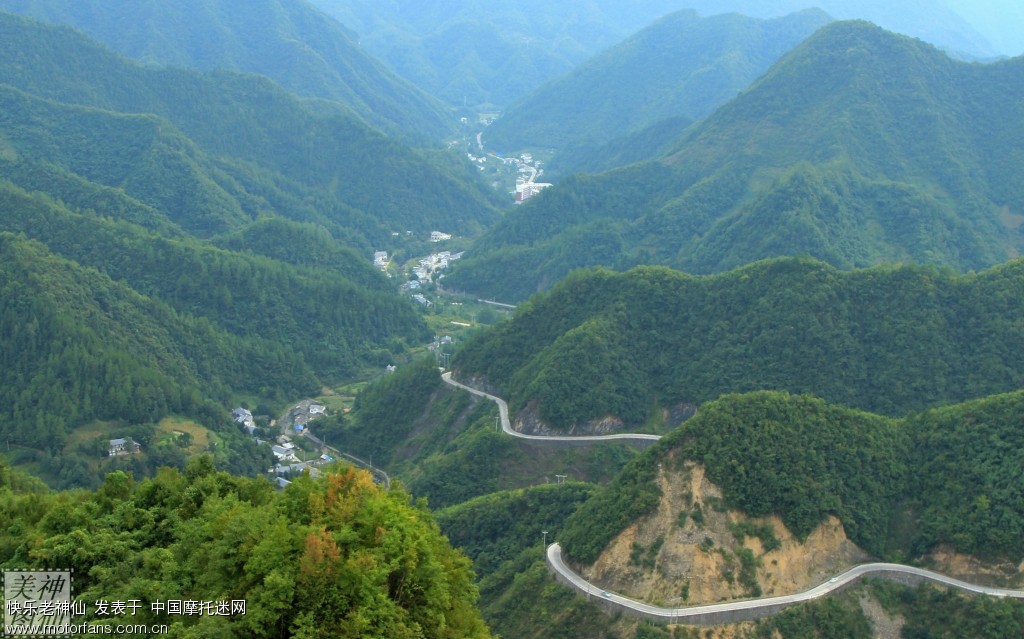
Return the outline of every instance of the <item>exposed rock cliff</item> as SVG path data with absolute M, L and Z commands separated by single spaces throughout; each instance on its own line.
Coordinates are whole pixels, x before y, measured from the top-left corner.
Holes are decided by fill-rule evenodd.
M 664 463 L 658 473 L 663 497 L 656 512 L 632 525 L 617 537 L 593 566 L 584 568 L 600 586 L 640 599 L 665 605 L 688 605 L 755 596 L 793 593 L 822 582 L 842 570 L 871 558 L 847 538 L 841 522 L 832 516 L 802 541 L 794 537 L 777 517 L 753 518 L 723 508 L 721 490 L 706 479 L 703 466 L 687 462 L 677 470 Z

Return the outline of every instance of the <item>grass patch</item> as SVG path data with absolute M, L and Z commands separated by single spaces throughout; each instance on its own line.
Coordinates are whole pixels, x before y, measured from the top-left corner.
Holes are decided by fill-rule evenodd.
M 158 439 L 163 440 L 170 438 L 178 439 L 183 433 L 187 433 L 190 438 L 189 445 L 184 449 L 190 454 L 197 454 L 207 449 L 210 442 L 210 434 L 208 429 L 187 418 L 174 416 L 170 416 L 162 419 L 157 425 Z
M 68 453 L 80 444 L 90 442 L 99 437 L 107 439 L 117 437 L 109 434 L 119 428 L 118 422 L 108 421 L 97 421 L 84 426 L 76 428 L 69 433 L 65 442 L 64 451 Z

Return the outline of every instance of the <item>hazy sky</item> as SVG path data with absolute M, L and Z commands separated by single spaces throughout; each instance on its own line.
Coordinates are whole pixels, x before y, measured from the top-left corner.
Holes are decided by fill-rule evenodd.
M 681 6 L 692 6 L 705 15 L 733 11 L 755 16 L 780 15 L 800 9 L 818 6 L 837 19 L 861 18 L 870 20 L 888 29 L 919 37 L 935 44 L 975 55 L 1021 55 L 1024 51 L 1024 0 L 680 0 Z
M 1003 55 L 1024 55 L 1024 0 L 947 0 L 947 5 L 956 11 L 970 23 Z

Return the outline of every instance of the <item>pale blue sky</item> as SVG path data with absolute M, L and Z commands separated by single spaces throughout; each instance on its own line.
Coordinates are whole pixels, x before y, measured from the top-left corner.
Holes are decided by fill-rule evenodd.
M 1024 0 L 947 0 L 947 4 L 970 23 L 1003 55 L 1024 55 Z

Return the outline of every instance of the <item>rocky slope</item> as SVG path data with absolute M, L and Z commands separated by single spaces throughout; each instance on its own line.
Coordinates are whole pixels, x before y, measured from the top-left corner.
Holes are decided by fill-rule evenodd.
M 832 516 L 802 541 L 790 532 L 778 517 L 750 518 L 739 512 L 722 508 L 722 490 L 706 478 L 703 466 L 687 461 L 681 470 L 662 465 L 657 476 L 662 495 L 657 511 L 638 521 L 618 535 L 593 566 L 583 568 L 599 586 L 636 598 L 669 606 L 693 605 L 765 595 L 781 595 L 800 591 L 823 581 L 853 565 L 870 559 L 869 555 L 848 539 L 840 521 Z

